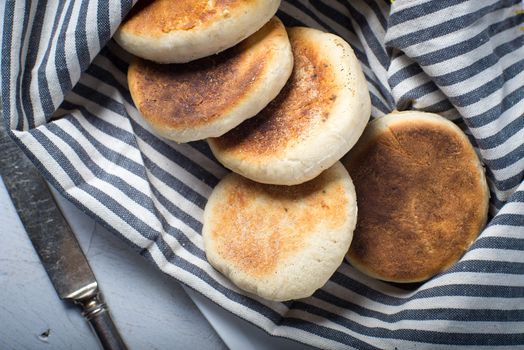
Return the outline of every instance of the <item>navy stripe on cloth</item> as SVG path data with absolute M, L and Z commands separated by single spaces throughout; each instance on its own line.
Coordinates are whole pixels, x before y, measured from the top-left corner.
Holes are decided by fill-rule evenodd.
M 59 148 L 55 146 L 51 140 L 38 129 L 32 130 L 32 135 L 43 145 L 49 150 L 50 154 L 70 176 L 72 181 L 80 188 L 99 200 L 108 210 L 115 213 L 127 222 L 139 232 L 147 239 L 153 240 L 159 235 L 153 228 L 139 218 L 124 207 L 116 200 L 96 187 L 91 185 L 83 180 L 82 176 Z
M 509 7 L 519 3 L 520 0 L 512 0 L 508 1 L 500 0 L 488 6 L 482 7 L 474 12 L 468 13 L 458 17 L 443 21 L 443 22 L 428 28 L 426 28 L 406 34 L 392 40 L 387 43 L 389 47 L 405 48 L 412 45 L 432 39 L 434 39 L 459 30 L 468 26 L 486 15 L 502 8 Z M 446 1 L 446 7 L 450 7 L 449 6 Z
M 404 329 L 389 330 L 381 327 L 365 327 L 360 325 L 352 320 L 315 306 L 301 302 L 296 302 L 292 305 L 297 309 L 321 316 L 343 326 L 356 331 L 360 334 L 378 338 L 389 338 L 400 339 L 419 342 L 421 343 L 440 344 L 469 345 L 489 345 L 493 344 L 504 345 L 520 345 L 524 340 L 524 334 L 520 332 L 511 334 L 491 333 L 463 333 L 453 332 L 453 337 L 436 331 Z
M 79 61 L 81 71 L 87 68 L 91 60 L 90 54 L 88 48 L 88 40 L 86 31 L 84 29 L 87 24 L 87 10 L 89 2 L 81 2 L 81 6 L 79 14 L 78 25 L 76 26 L 77 30 L 75 32 L 75 43 L 76 55 Z
M 76 2 L 69 2 L 65 16 L 62 23 L 62 27 L 59 33 L 57 44 L 55 59 L 55 65 L 61 90 L 64 94 L 72 88 L 71 76 L 69 72 L 67 63 L 66 44 L 67 28 L 70 24 L 71 16 L 75 6 Z M 87 2 L 85 2 L 85 6 L 82 2 L 83 9 L 81 6 L 80 13 L 79 26 L 76 33 L 85 33 L 82 26 L 82 17 L 87 8 Z M 79 60 L 87 58 L 85 53 L 81 56 L 77 56 Z
M 44 114 L 46 116 L 51 116 L 55 109 L 55 107 L 51 97 L 48 84 L 47 73 L 45 69 L 48 65 L 49 57 L 51 53 L 51 50 L 47 50 L 44 52 L 44 56 L 42 60 L 41 66 L 38 70 L 38 78 L 39 96 Z M 64 9 L 65 1 L 60 1 L 58 5 L 57 13 L 52 26 L 49 45 L 51 45 L 52 42 L 63 14 Z M 46 117 L 46 121 L 50 121 L 48 117 Z M 68 7 L 72 7 L 71 2 Z
M 511 322 L 518 321 L 524 317 L 524 309 L 514 310 L 473 309 L 453 308 L 430 308 L 409 310 L 402 310 L 396 313 L 388 314 L 379 312 L 362 307 L 357 304 L 345 299 L 340 298 L 323 290 L 318 290 L 314 295 L 314 297 L 341 308 L 354 311 L 361 316 L 370 317 L 385 322 L 390 323 L 399 322 L 403 320 L 427 320 L 427 314 L 432 313 L 433 319 L 437 319 L 455 321 L 462 321 L 465 319 L 472 322 L 478 321 L 489 322 Z
M 30 87 L 32 69 L 36 63 L 37 55 L 39 51 L 39 44 L 41 40 L 42 24 L 47 6 L 42 6 L 40 7 L 36 7 L 36 12 L 33 16 L 33 20 L 36 25 L 32 28 L 28 43 L 28 52 L 25 58 L 24 66 L 26 67 L 23 73 L 21 85 L 22 87 L 21 91 L 22 97 L 22 101 L 28 101 L 23 106 L 29 128 L 34 128 L 35 126 L 32 101 L 30 97 L 30 92 L 29 85 Z M 28 32 L 24 32 L 24 36 L 26 36 Z
M 449 0 L 445 1 L 433 1 L 429 3 L 423 3 L 400 10 L 393 16 L 389 17 L 388 26 L 392 27 L 398 24 L 424 16 L 428 15 L 451 6 L 457 5 L 465 2 L 469 0 Z
M 8 130 L 12 119 L 15 119 L 14 112 L 11 108 L 11 102 L 13 97 L 16 97 L 16 93 L 11 90 L 13 80 L 11 74 L 12 64 L 8 55 L 3 54 L 0 58 L 1 62 L 0 70 L 1 68 L 2 96 L 2 109 L 5 123 Z M 4 26 L 2 38 L 2 52 L 10 52 L 14 43 L 13 42 L 14 5 L 14 1 L 12 2 L 6 2 L 4 10 Z M 17 124 L 17 128 L 19 129 L 21 125 Z

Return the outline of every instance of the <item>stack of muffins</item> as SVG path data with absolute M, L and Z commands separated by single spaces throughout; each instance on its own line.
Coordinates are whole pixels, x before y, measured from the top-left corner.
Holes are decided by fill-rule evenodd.
M 266 0 L 142 1 L 133 8 L 114 38 L 125 49 L 136 56 L 128 71 L 129 89 L 138 111 L 159 136 L 178 142 L 206 139 L 217 160 L 232 171 L 213 190 L 204 212 L 203 239 L 208 261 L 240 288 L 267 299 L 280 301 L 307 297 L 323 286 L 347 256 L 352 265 L 372 277 L 395 282 L 421 281 L 431 277 L 457 261 L 474 239 L 486 221 L 488 196 L 483 170 L 475 153 L 462 131 L 452 123 L 436 115 L 420 112 L 397 112 L 367 124 L 370 116 L 370 99 L 364 74 L 349 44 L 336 35 L 305 27 L 286 28 L 275 15 L 281 1 Z

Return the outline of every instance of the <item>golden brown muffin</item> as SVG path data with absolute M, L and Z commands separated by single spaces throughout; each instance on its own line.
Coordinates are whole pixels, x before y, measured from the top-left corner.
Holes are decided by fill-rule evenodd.
M 124 49 L 137 56 L 160 63 L 184 63 L 218 53 L 235 45 L 261 28 L 276 13 L 281 0 L 140 0 L 132 9 L 115 34 L 114 38 Z
M 359 203 L 359 215 L 353 241 L 347 256 L 352 265 L 370 276 L 384 280 L 403 283 L 423 281 L 448 268 L 457 261 L 476 238 L 487 219 L 489 195 L 483 168 L 473 148 L 464 133 L 453 123 L 435 114 L 412 111 L 393 113 L 371 122 L 357 144 L 342 161 L 354 181 Z
M 232 173 L 225 177 L 214 189 L 205 208 L 203 231 L 204 245 L 208 261 L 240 288 L 270 300 L 286 300 L 306 297 L 325 284 L 341 263 L 349 247 L 356 220 L 356 202 L 354 189 L 347 170 L 338 162 L 315 179 L 297 186 L 277 186 L 257 183 Z
M 158 64 L 151 61 L 136 59 L 128 68 L 128 84 L 135 105 L 145 119 L 159 135 L 180 142 L 185 142 L 219 136 L 230 130 L 246 119 L 255 115 L 276 97 L 285 84 L 291 73 L 293 65 L 293 58 L 289 41 L 285 28 L 279 19 L 275 17 L 257 32 L 238 45 L 220 54 L 184 64 Z
M 211 149 L 218 160 L 226 167 L 246 177 L 258 182 L 281 185 L 294 185 L 310 180 L 335 163 L 353 146 L 364 129 L 369 118 L 370 108 L 370 99 L 365 79 L 358 61 L 349 45 L 340 37 L 309 28 L 289 28 L 288 32 L 294 56 L 294 68 L 291 77 L 279 96 L 260 113 L 219 138 L 208 140 Z

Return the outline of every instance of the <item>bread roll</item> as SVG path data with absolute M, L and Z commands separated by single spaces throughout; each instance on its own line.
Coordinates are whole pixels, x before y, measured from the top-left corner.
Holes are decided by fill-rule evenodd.
M 277 98 L 255 117 L 248 120 L 221 137 L 208 140 L 211 149 L 218 160 L 229 169 L 255 181 L 269 184 L 286 185 L 296 185 L 312 179 L 340 159 L 354 144 L 364 129 L 369 117 L 370 109 L 370 99 L 365 79 L 358 61 L 349 45 L 340 37 L 309 28 L 290 28 L 288 32 L 294 56 L 294 68 L 290 79 Z
M 359 215 L 353 241 L 347 256 L 352 265 L 368 275 L 383 280 L 402 283 L 423 281 L 448 268 L 460 258 L 476 238 L 487 220 L 489 193 L 482 166 L 466 135 L 453 123 L 437 115 L 421 112 L 412 111 L 393 113 L 371 122 L 357 144 L 343 160 L 355 184 L 359 206 Z
M 241 289 L 270 300 L 280 301 L 308 297 L 317 289 L 322 287 L 342 262 L 352 239 L 352 232 L 355 226 L 357 211 L 354 188 L 348 173 L 339 162 L 313 180 L 297 186 L 276 186 L 257 183 L 232 173 L 223 178 L 213 191 L 205 208 L 203 230 L 204 247 L 209 262 Z
M 115 34 L 114 39 L 127 51 L 137 56 L 160 63 L 184 63 L 218 53 L 235 45 L 257 31 L 272 18 L 280 4 L 280 0 L 252 0 L 248 1 L 230 0 L 141 0 L 136 4 Z
M 164 65 L 137 58 L 128 68 L 128 84 L 134 103 L 144 118 L 159 135 L 178 142 L 187 142 L 221 135 L 230 130 L 246 119 L 255 115 L 277 96 L 290 76 L 293 65 L 293 57 L 288 37 L 285 28 L 279 19 L 275 17 L 261 29 L 238 45 L 218 55 L 183 64 Z

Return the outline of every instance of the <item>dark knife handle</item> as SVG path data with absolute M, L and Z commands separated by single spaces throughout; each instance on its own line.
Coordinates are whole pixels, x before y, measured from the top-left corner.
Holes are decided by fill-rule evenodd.
M 128 350 L 111 318 L 109 311 L 106 305 L 103 301 L 100 294 L 98 293 L 93 296 L 82 300 L 78 302 L 84 309 L 83 315 L 89 322 L 94 331 L 97 335 L 104 350 Z

